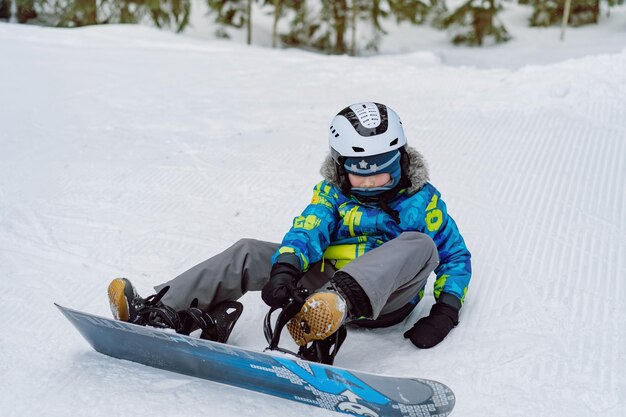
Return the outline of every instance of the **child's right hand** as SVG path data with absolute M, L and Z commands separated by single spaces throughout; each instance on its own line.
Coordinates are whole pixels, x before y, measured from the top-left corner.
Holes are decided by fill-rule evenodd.
M 288 303 L 294 296 L 296 292 L 297 282 L 302 273 L 291 264 L 281 263 L 276 263 L 272 269 L 269 282 L 263 287 L 261 297 L 266 304 L 271 307 L 282 307 Z

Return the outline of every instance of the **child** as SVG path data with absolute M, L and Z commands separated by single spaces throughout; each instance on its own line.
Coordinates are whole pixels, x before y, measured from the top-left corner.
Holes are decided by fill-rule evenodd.
M 204 325 L 212 323 L 211 310 L 222 302 L 236 300 L 248 291 L 261 291 L 262 299 L 271 307 L 282 308 L 295 297 L 300 286 L 311 291 L 301 309 L 288 323 L 288 330 L 298 345 L 303 346 L 327 339 L 346 324 L 364 327 L 385 327 L 399 323 L 408 316 L 422 297 L 428 276 L 434 270 L 436 274 L 434 289 L 435 302 L 428 316 L 422 318 L 403 335 L 419 348 L 429 348 L 441 342 L 458 322 L 458 315 L 466 294 L 471 275 L 470 254 L 438 191 L 428 181 L 428 172 L 422 155 L 408 146 L 401 121 L 392 109 L 382 104 L 367 102 L 348 106 L 333 118 L 329 133 L 330 152 L 320 169 L 324 180 L 315 186 L 312 201 L 294 221 L 281 244 L 245 239 L 166 283 L 155 287 L 159 294 L 145 299 L 139 297 L 130 282 L 123 278 L 114 279 L 108 288 L 112 314 L 118 319 L 143 324 L 160 324 L 180 330 L 179 318 L 192 306 L 194 318 L 200 315 Z

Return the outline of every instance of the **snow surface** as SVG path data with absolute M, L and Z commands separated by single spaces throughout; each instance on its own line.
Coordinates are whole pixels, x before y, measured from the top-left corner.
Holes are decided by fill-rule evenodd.
M 109 358 L 93 351 L 51 303 L 109 316 L 105 289 L 113 276 L 129 276 L 142 294 L 245 236 L 277 242 L 309 200 L 327 147 L 326 127 L 335 112 L 352 102 L 374 100 L 390 104 L 403 117 L 410 143 L 423 152 L 430 164 L 433 183 L 440 189 L 473 254 L 474 275 L 458 327 L 436 348 L 419 351 L 401 336 L 404 331 L 432 305 L 432 288 L 407 322 L 388 329 L 352 331 L 336 362 L 339 366 L 377 373 L 435 379 L 448 384 L 458 396 L 454 416 L 604 416 L 626 416 L 626 139 L 626 50 L 616 51 L 602 43 L 603 37 L 623 34 L 590 29 L 586 34 L 597 39 L 597 54 L 542 65 L 553 52 L 519 67 L 504 69 L 446 65 L 439 54 L 425 51 L 365 58 L 323 56 L 292 50 L 271 50 L 228 42 L 199 40 L 138 26 L 111 26 L 64 30 L 0 23 L 0 318 L 0 413 L 4 416 L 292 416 L 337 416 L 332 412 Z M 243 299 L 246 309 L 232 336 L 231 343 L 253 349 L 265 348 L 261 322 L 266 310 L 257 293 L 249 293 Z M 522 42 L 509 45 L 509 54 L 522 53 L 532 45 Z M 480 52 L 495 58 L 501 48 Z

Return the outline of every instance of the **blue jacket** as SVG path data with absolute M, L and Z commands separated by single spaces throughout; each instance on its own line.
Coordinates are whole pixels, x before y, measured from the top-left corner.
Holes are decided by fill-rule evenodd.
M 300 260 L 303 271 L 307 271 L 311 264 L 330 259 L 338 270 L 357 257 L 397 237 L 404 231 L 417 231 L 429 235 L 437 245 L 440 262 L 435 271 L 434 295 L 436 299 L 444 292 L 455 296 L 463 302 L 466 294 L 471 276 L 470 254 L 455 222 L 449 214 L 438 190 L 427 181 L 428 173 L 421 155 L 409 147 L 411 162 L 410 177 L 413 184 L 410 189 L 401 190 L 395 198 L 389 202 L 389 207 L 399 213 L 400 222 L 396 223 L 390 215 L 377 206 L 362 203 L 353 196 L 347 196 L 342 193 L 332 173 L 334 169 L 327 159 L 322 172 L 327 178 L 315 186 L 312 201 L 293 222 L 293 226 L 285 236 L 280 247 L 274 256 L 273 263 L 281 253 L 294 253 Z

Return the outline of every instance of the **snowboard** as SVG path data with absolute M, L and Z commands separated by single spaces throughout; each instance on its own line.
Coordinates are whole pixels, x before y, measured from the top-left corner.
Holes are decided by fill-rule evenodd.
M 55 304 L 95 350 L 109 356 L 241 388 L 347 414 L 372 417 L 446 417 L 452 410 L 456 401 L 453 392 L 444 384 L 426 379 L 402 378 L 370 374 L 302 360 L 298 358 L 280 354 L 263 353 L 234 346 L 182 335 L 170 331 L 118 321 L 63 307 Z

